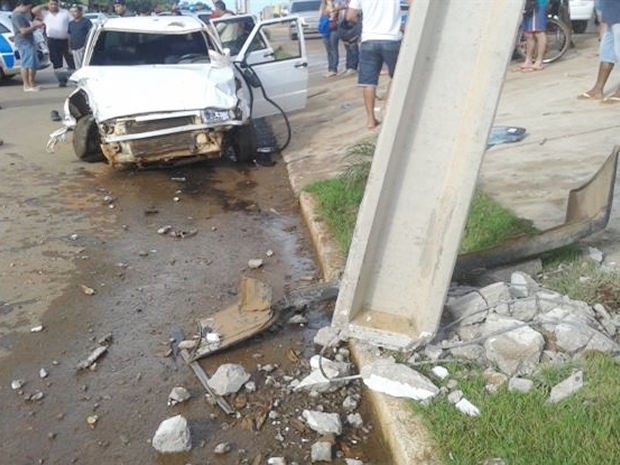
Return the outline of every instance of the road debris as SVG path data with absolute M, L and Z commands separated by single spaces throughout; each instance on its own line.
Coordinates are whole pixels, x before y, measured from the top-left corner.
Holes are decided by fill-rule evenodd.
M 174 406 L 178 404 L 186 401 L 191 398 L 191 395 L 187 389 L 180 386 L 178 386 L 173 388 L 168 397 L 168 401 L 167 406 Z
M 11 389 L 14 390 L 18 390 L 22 388 L 24 386 L 25 382 L 26 381 L 19 379 L 15 379 L 17 380 L 12 380 L 11 385 Z
M 211 378 L 208 383 L 212 390 L 218 395 L 222 396 L 238 392 L 241 388 L 250 378 L 250 374 L 245 370 L 243 366 L 236 364 L 227 363 L 220 366 Z
M 248 268 L 251 269 L 257 269 L 262 267 L 264 263 L 265 262 L 261 259 L 250 259 L 248 262 Z
M 99 346 L 93 350 L 89 356 L 84 360 L 79 362 L 77 366 L 77 370 L 83 370 L 89 368 L 103 355 L 107 352 L 108 348 L 107 346 Z
M 41 325 L 37 325 L 39 326 L 32 327 L 30 330 L 31 333 L 38 333 L 43 331 L 44 329 L 45 328 Z
M 94 429 L 99 419 L 99 416 L 97 415 L 91 415 L 86 418 L 87 425 L 88 424 L 92 430 L 93 429 Z
M 181 414 L 162 421 L 151 441 L 152 446 L 160 453 L 175 453 L 188 452 L 192 449 L 191 440 L 191 433 L 186 419 Z
M 47 378 L 48 374 L 48 372 L 43 368 L 42 367 L 39 371 L 39 377 L 42 379 Z
M 87 295 L 92 295 L 96 294 L 96 291 L 92 288 L 89 287 L 85 285 L 80 285 L 81 288 L 83 293 Z

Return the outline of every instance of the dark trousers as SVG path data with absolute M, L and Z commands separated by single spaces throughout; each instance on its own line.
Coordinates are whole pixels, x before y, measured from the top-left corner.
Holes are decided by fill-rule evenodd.
M 69 69 L 75 69 L 75 66 L 73 58 L 69 50 L 68 39 L 60 39 L 48 38 L 48 45 L 50 56 L 50 60 L 55 70 L 63 67 L 63 57 L 66 62 Z

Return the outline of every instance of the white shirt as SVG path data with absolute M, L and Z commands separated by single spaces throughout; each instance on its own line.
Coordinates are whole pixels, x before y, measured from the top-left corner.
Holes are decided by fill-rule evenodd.
M 53 13 L 48 10 L 43 10 L 43 20 L 45 27 L 46 34 L 49 38 L 58 39 L 68 39 L 68 25 L 72 18 L 69 11 L 61 8 L 57 13 Z
M 389 40 L 396 41 L 402 38 L 401 29 L 401 23 L 400 0 L 350 0 L 349 8 L 360 10 L 363 14 L 363 23 L 361 41 L 378 40 Z

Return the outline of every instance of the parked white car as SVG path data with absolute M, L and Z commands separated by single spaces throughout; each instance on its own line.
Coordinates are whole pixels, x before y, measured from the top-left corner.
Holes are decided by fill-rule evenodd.
M 252 160 L 256 155 L 257 145 L 251 119 L 302 109 L 306 105 L 308 75 L 305 45 L 301 28 L 296 19 L 280 18 L 256 24 L 253 15 L 241 15 L 219 20 L 217 24 L 205 23 L 192 16 L 159 16 L 110 18 L 93 28 L 86 45 L 84 65 L 69 78 L 78 86 L 65 103 L 64 127 L 50 135 L 49 149 L 69 130 L 73 130 L 73 145 L 76 155 L 84 161 L 107 161 L 113 166 L 171 163 L 175 161 L 220 156 L 232 149 L 240 161 Z M 218 30 L 229 26 L 227 42 L 231 43 L 231 34 L 236 34 L 234 62 L 222 46 Z M 300 42 L 290 41 L 288 37 L 289 25 L 292 21 L 299 29 Z
M 11 18 L 11 12 L 0 11 L 0 79 L 12 77 L 20 73 L 20 60 L 19 53 L 15 47 L 13 28 Z M 44 69 L 50 65 L 49 56 L 49 52 L 45 38 L 41 31 L 37 30 L 34 34 L 39 62 L 39 69 Z
M 589 21 L 595 18 L 595 13 L 594 0 L 570 0 L 569 3 L 570 14 L 573 30 L 576 33 L 583 33 L 586 29 Z

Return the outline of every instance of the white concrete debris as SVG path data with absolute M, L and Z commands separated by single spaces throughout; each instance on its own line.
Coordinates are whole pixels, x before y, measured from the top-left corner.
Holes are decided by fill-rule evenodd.
M 581 389 L 584 386 L 583 371 L 577 371 L 567 378 L 553 387 L 548 400 L 549 403 L 556 403 L 572 395 Z
M 436 366 L 431 369 L 432 373 L 438 378 L 442 380 L 448 377 L 449 376 L 449 372 L 445 367 L 441 366 Z
M 463 398 L 463 392 L 460 390 L 456 390 L 451 392 L 450 392 L 447 397 L 448 402 L 452 404 L 455 404 Z
M 593 247 L 588 247 L 588 252 L 590 259 L 599 264 L 600 264 L 604 261 L 604 256 L 602 251 L 598 249 Z
M 32 333 L 38 333 L 43 331 L 44 327 L 42 325 L 38 325 L 31 328 L 30 331 Z
M 107 352 L 108 346 L 99 346 L 92 351 L 90 355 L 86 359 L 79 362 L 77 366 L 78 370 L 86 369 L 90 367 L 104 354 Z
M 44 369 L 46 368 L 41 368 L 39 371 L 39 376 L 42 380 L 43 379 L 48 377 L 48 372 Z
M 528 393 L 533 388 L 534 384 L 532 380 L 525 378 L 512 377 L 509 381 L 508 386 L 509 391 L 515 391 L 523 393 Z
M 530 321 L 534 319 L 538 313 L 538 304 L 535 298 L 526 298 L 522 299 L 518 299 L 511 303 L 510 308 L 510 315 L 514 318 L 523 321 Z
M 445 306 L 455 319 L 462 319 L 462 324 L 464 325 L 482 322 L 488 314 L 487 309 L 496 311 L 498 313 L 507 313 L 508 304 L 512 299 L 509 286 L 503 282 L 498 282 L 485 287 L 477 291 L 469 293 L 461 297 L 450 299 Z
M 331 462 L 333 457 L 332 454 L 332 450 L 333 446 L 330 442 L 322 441 L 318 441 L 311 446 L 311 463 L 320 462 Z
M 348 465 L 364 465 L 364 462 L 360 460 L 348 458 L 345 458 L 345 464 Z
M 443 348 L 440 346 L 431 344 L 427 344 L 423 349 L 423 353 L 429 360 L 434 361 L 440 359 L 443 353 Z
M 16 379 L 11 381 L 11 389 L 14 390 L 18 390 L 22 388 L 24 386 L 25 382 L 25 381 L 20 379 Z
M 342 432 L 342 425 L 340 417 L 337 413 L 328 413 L 311 410 L 303 410 L 302 416 L 309 428 L 320 434 L 331 434 L 340 435 Z
M 470 344 L 461 345 L 451 348 L 450 351 L 451 354 L 454 358 L 462 360 L 467 360 L 477 362 L 481 362 L 486 360 L 486 354 L 485 350 L 481 345 L 477 344 Z
M 187 452 L 191 450 L 191 434 L 186 420 L 182 415 L 177 415 L 163 421 L 159 426 L 151 442 L 153 447 L 160 453 L 176 453 Z
M 530 276 L 526 273 L 518 271 L 512 273 L 510 280 L 510 292 L 513 297 L 518 298 L 524 298 L 532 296 L 540 287 L 536 281 Z
M 519 320 L 490 315 L 485 324 L 484 334 L 494 334 L 500 331 L 504 332 L 487 338 L 484 344 L 487 358 L 496 364 L 501 371 L 509 375 L 522 374 L 531 374 L 537 366 L 545 343 L 544 338 L 541 334 L 528 326 L 524 326 Z
M 361 428 L 364 424 L 362 416 L 358 413 L 354 413 L 352 414 L 348 414 L 346 418 L 347 423 L 353 427 L 356 428 Z
M 333 347 L 337 346 L 340 341 L 339 334 L 339 330 L 331 326 L 326 326 L 318 330 L 314 338 L 314 343 L 320 346 L 325 347 Z
M 287 465 L 287 462 L 285 458 L 283 457 L 271 457 L 267 460 L 267 464 L 270 465 Z
M 243 366 L 236 364 L 224 364 L 217 368 L 215 373 L 208 382 L 209 385 L 217 395 L 221 395 L 221 396 L 237 392 L 250 378 L 250 374 L 246 372 Z
M 393 396 L 411 398 L 415 400 L 422 400 L 434 397 L 439 393 L 439 389 L 426 377 L 404 364 L 397 363 L 393 360 L 388 359 L 386 360 L 378 360 L 361 368 L 361 375 L 363 380 L 367 387 L 375 391 L 384 393 Z
M 214 452 L 217 455 L 221 455 L 226 454 L 231 451 L 232 447 L 230 443 L 228 442 L 224 442 L 216 445 Z
M 327 368 L 337 371 L 340 376 L 346 376 L 350 373 L 351 365 L 350 363 L 333 361 L 327 358 L 321 356 L 317 354 L 310 358 L 310 367 L 314 370 L 318 370 L 321 366 L 324 370 Z
M 263 259 L 250 259 L 248 262 L 248 268 L 253 269 L 257 269 L 263 266 L 264 262 Z
M 349 411 L 349 412 L 354 410 L 358 408 L 359 402 L 355 398 L 349 395 L 344 400 L 342 406 L 345 411 Z
M 480 416 L 480 410 L 474 405 L 470 401 L 463 397 L 457 402 L 456 402 L 455 406 L 458 410 L 466 415 L 471 416 Z
M 172 406 L 190 399 L 191 395 L 187 389 L 181 386 L 177 386 L 172 389 L 168 397 L 168 406 Z
M 315 370 L 300 381 L 295 383 L 296 380 L 294 380 L 290 387 L 294 387 L 294 391 L 303 390 L 310 390 L 322 393 L 325 392 L 333 392 L 338 389 L 343 385 L 341 382 L 334 382 L 329 380 L 337 378 L 339 374 L 338 371 L 330 368 L 324 368 L 324 371 L 328 378 L 325 377 L 320 370 Z M 294 382 L 295 386 L 292 386 Z

